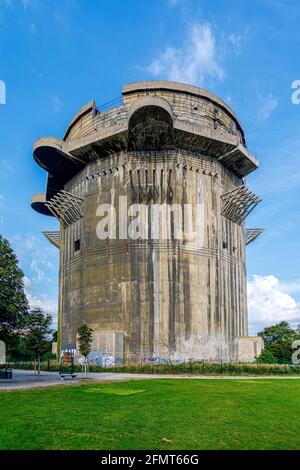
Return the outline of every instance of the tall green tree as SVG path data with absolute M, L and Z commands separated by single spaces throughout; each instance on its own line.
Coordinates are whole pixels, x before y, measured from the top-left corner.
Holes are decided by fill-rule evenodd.
M 85 360 L 85 375 L 87 375 L 87 358 L 90 352 L 91 352 L 93 339 L 93 329 L 88 326 L 87 324 L 83 324 L 78 328 L 77 332 L 77 336 L 79 348 L 80 353 L 84 356 Z
M 262 337 L 264 341 L 265 351 L 271 352 L 275 359 L 280 362 L 287 362 L 291 361 L 293 352 L 292 345 L 293 341 L 299 338 L 299 332 L 291 327 L 288 322 L 284 321 L 266 328 L 262 331 L 257 334 Z
M 29 351 L 37 361 L 38 365 L 38 380 L 40 380 L 40 367 L 41 357 L 47 352 L 51 352 L 51 340 L 50 340 L 52 332 L 51 326 L 52 324 L 52 319 L 51 315 L 45 315 L 41 309 L 33 309 L 28 316 L 27 323 L 27 334 L 25 338 L 26 346 L 27 351 Z
M 84 357 L 86 359 L 91 350 L 93 338 L 93 329 L 87 326 L 89 325 L 85 324 L 84 324 L 79 327 L 77 331 L 78 343 L 80 352 Z
M 23 281 L 24 275 L 18 264 L 17 258 L 8 241 L 0 235 L 0 337 L 8 346 L 13 343 L 15 330 L 23 327 L 26 315 L 28 311 L 28 302 L 25 294 Z

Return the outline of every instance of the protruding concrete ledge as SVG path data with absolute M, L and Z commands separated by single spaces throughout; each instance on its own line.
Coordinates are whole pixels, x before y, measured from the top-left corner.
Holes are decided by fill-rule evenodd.
M 40 139 L 35 142 L 33 147 L 34 151 L 33 152 L 34 158 L 38 165 L 48 172 L 47 188 L 46 193 L 47 199 L 52 197 L 61 189 L 63 189 L 65 183 L 69 180 L 85 166 L 85 162 L 65 151 L 65 144 L 62 140 L 53 138 L 46 137 Z
M 238 177 L 245 177 L 251 172 L 258 168 L 258 162 L 245 146 L 240 143 L 237 136 L 224 132 L 219 129 L 213 129 L 209 127 L 179 119 L 173 119 L 173 127 L 179 138 L 175 142 L 182 142 L 177 146 L 187 148 L 190 136 L 194 138 L 198 137 L 198 151 L 204 153 L 207 146 L 207 142 L 211 141 L 214 149 L 212 153 L 207 152 L 208 155 L 214 156 L 226 167 L 235 173 Z M 106 141 L 111 145 L 114 140 L 119 141 L 121 136 L 122 141 L 127 139 L 128 127 L 129 120 L 128 116 L 125 118 L 116 118 L 116 124 L 109 127 L 100 128 L 84 137 L 65 143 L 64 150 L 68 155 L 76 156 L 87 162 L 95 158 L 101 158 L 101 152 L 101 147 L 105 148 Z M 167 101 L 159 97 L 155 97 L 147 96 L 137 100 L 130 108 L 129 117 L 141 108 L 152 105 L 160 107 L 167 111 L 173 117 L 172 107 Z M 100 150 L 100 154 L 95 155 L 95 148 Z M 203 139 L 204 147 L 202 148 L 200 139 Z M 224 154 L 221 149 L 225 149 Z
M 244 177 L 259 167 L 259 162 L 244 145 L 240 143 L 233 148 L 233 149 L 217 158 L 219 162 L 223 164 L 224 166 L 237 175 L 241 177 Z
M 251 164 L 253 168 L 252 167 L 252 171 L 258 168 L 259 166 L 259 162 L 257 158 L 245 147 L 240 143 L 238 144 L 237 150 L 241 152 L 244 156 Z
M 49 172 L 55 168 L 56 170 L 58 166 L 63 160 L 64 165 L 67 164 L 75 167 L 78 172 L 78 167 L 83 166 L 85 163 L 79 159 L 68 153 L 65 149 L 65 142 L 60 139 L 53 138 L 49 137 L 39 138 L 34 144 L 33 147 L 33 153 L 35 161 L 44 169 Z
M 52 216 L 51 212 L 49 210 L 46 206 L 46 202 L 47 202 L 45 193 L 39 193 L 32 196 L 31 205 L 31 206 L 35 211 L 44 215 Z
M 98 130 L 88 135 L 77 140 L 72 141 L 68 142 L 67 146 L 68 152 L 72 154 L 85 147 L 101 141 L 104 141 L 110 139 L 115 136 L 117 137 L 121 134 L 128 131 L 128 122 L 124 122 L 120 121 L 121 122 L 109 127 L 105 127 Z
M 59 139 L 48 137 L 38 139 L 33 146 L 33 153 L 34 159 L 39 166 L 45 170 L 49 171 L 56 166 L 58 161 L 61 157 L 62 150 L 63 146 L 63 142 Z
M 220 149 L 224 146 L 229 146 L 228 149 L 234 150 L 234 154 L 226 154 L 227 160 L 225 165 L 241 177 L 245 176 L 258 167 L 258 162 L 242 144 L 239 144 L 236 136 L 223 133 L 217 130 L 213 130 L 207 127 L 189 123 L 182 120 L 176 119 L 173 123 L 175 131 L 180 131 L 185 134 L 186 138 L 183 133 L 181 140 L 188 140 L 190 135 L 197 136 L 205 139 L 220 145 Z M 88 156 L 91 156 L 95 147 L 102 142 L 113 139 L 118 139 L 121 134 L 128 132 L 128 121 L 122 125 L 117 125 L 101 129 L 85 137 L 68 143 L 66 147 L 71 155 L 79 155 L 84 160 L 89 161 Z M 203 152 L 203 149 L 199 146 L 198 152 Z M 98 158 L 102 157 L 99 154 Z M 223 157 L 222 153 L 219 154 Z

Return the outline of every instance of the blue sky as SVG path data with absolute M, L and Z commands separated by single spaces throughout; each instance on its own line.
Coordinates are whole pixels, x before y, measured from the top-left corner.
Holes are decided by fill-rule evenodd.
M 31 194 L 44 191 L 46 175 L 32 160 L 32 144 L 39 137 L 47 135 L 61 137 L 74 114 L 90 99 L 95 99 L 98 105 L 120 96 L 123 83 L 147 79 L 168 79 L 192 83 L 207 88 L 227 101 L 237 114 L 245 130 L 248 147 L 260 160 L 260 169 L 248 178 L 248 186 L 264 199 L 248 219 L 247 225 L 266 228 L 261 238 L 248 247 L 249 306 L 250 332 L 255 333 L 265 325 L 286 319 L 293 324 L 300 323 L 300 205 L 300 106 L 292 103 L 292 82 L 300 79 L 300 5 L 296 0 L 238 0 L 234 2 L 225 0 L 122 0 L 0 0 L 0 79 L 6 83 L 6 104 L 0 104 L 0 233 L 9 239 L 16 251 L 26 278 L 26 290 L 32 306 L 39 306 L 56 315 L 58 251 L 43 238 L 40 231 L 58 228 L 56 220 L 38 215 L 30 207 Z

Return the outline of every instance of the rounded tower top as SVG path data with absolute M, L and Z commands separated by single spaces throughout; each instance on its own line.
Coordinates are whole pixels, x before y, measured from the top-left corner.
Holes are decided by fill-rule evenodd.
M 68 126 L 65 134 L 62 139 L 48 137 L 40 139 L 34 144 L 34 159 L 48 174 L 45 201 L 33 201 L 33 207 L 40 212 L 49 214 L 46 203 L 63 188 L 65 184 L 93 160 L 103 159 L 114 153 L 146 150 L 161 151 L 177 148 L 187 150 L 200 157 L 204 155 L 215 159 L 238 178 L 243 178 L 258 167 L 258 161 L 247 149 L 243 130 L 234 112 L 223 100 L 206 90 L 192 85 L 162 80 L 153 80 L 130 83 L 123 86 L 121 98 L 97 107 L 95 101 L 91 100 L 77 112 Z
M 141 81 L 129 83 L 124 85 L 122 91 L 122 95 L 125 96 L 132 94 L 149 93 L 149 91 L 153 92 L 158 91 L 166 91 L 176 93 L 180 93 L 204 99 L 219 106 L 225 110 L 234 120 L 242 133 L 244 138 L 244 133 L 237 117 L 233 110 L 231 108 L 226 102 L 206 89 L 185 83 L 165 80 L 148 80 L 146 81 Z

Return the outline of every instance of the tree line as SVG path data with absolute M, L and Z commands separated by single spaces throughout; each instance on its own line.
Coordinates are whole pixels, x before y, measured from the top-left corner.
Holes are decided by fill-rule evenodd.
M 8 356 L 16 358 L 22 357 L 24 359 L 37 359 L 39 362 L 43 356 L 47 353 L 51 354 L 51 345 L 57 333 L 52 330 L 52 316 L 44 313 L 40 308 L 30 309 L 28 301 L 26 297 L 24 286 L 24 274 L 20 267 L 16 256 L 9 242 L 0 235 L 0 339 L 5 343 Z

